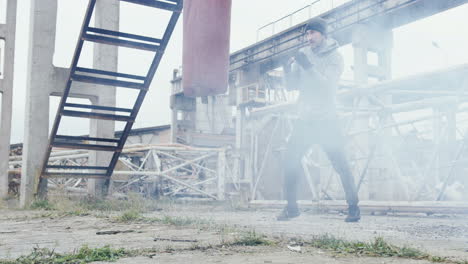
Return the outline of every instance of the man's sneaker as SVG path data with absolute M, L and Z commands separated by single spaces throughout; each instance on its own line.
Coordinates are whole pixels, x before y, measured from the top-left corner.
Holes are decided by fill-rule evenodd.
M 345 222 L 358 222 L 360 219 L 360 210 L 358 206 L 356 205 L 354 206 L 349 206 L 348 213 L 347 218 L 346 216 Z
M 277 216 L 277 220 L 280 221 L 287 221 L 291 219 L 299 216 L 300 214 L 300 212 L 298 208 L 291 208 L 285 207 L 281 213 Z

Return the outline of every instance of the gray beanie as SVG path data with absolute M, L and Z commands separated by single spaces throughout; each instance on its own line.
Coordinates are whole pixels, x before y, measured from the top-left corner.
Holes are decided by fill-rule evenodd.
M 327 21 L 321 18 L 315 18 L 311 20 L 306 24 L 306 31 L 309 30 L 314 30 L 319 32 L 323 34 L 321 35 L 327 35 Z

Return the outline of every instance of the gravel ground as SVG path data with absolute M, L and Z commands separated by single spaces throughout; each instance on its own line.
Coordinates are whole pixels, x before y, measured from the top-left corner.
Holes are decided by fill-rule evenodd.
M 0 259 L 13 258 L 30 253 L 34 247 L 44 247 L 54 249 L 58 252 L 70 252 L 86 244 L 92 247 L 110 245 L 115 248 L 122 247 L 130 249 L 153 248 L 161 252 L 152 258 L 140 257 L 121 259 L 117 263 L 185 263 L 187 258 L 191 258 L 193 263 L 309 263 L 313 262 L 318 263 L 428 263 L 424 261 L 407 260 L 391 258 L 376 258 L 349 256 L 335 256 L 329 252 L 323 252 L 314 248 L 303 247 L 301 253 L 289 251 L 286 246 L 232 247 L 201 250 L 193 250 L 194 246 L 216 245 L 237 236 L 233 233 L 222 233 L 215 228 L 203 228 L 197 225 L 185 226 L 176 226 L 159 223 L 113 223 L 109 218 L 97 215 L 57 217 L 46 217 L 44 211 L 0 210 Z M 291 221 L 281 222 L 276 221 L 275 216 L 279 213 L 279 209 L 235 210 L 216 205 L 165 205 L 161 211 L 146 214 L 147 217 L 160 217 L 167 216 L 197 219 L 209 224 L 226 224 L 240 229 L 251 230 L 285 241 L 294 238 L 308 239 L 318 235 L 328 234 L 348 240 L 370 241 L 377 237 L 382 237 L 393 244 L 411 246 L 428 252 L 434 255 L 468 259 L 468 222 L 466 216 L 448 215 L 394 215 L 378 216 L 364 215 L 360 223 L 343 223 L 344 216 L 337 214 L 318 214 L 304 211 L 301 216 Z M 113 235 L 96 235 L 97 231 L 130 231 Z M 173 240 L 187 240 L 192 242 L 174 242 Z

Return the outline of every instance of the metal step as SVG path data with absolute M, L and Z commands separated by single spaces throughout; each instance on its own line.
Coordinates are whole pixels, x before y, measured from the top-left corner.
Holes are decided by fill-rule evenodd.
M 69 142 L 59 142 L 55 141 L 52 143 L 52 147 L 60 148 L 73 149 L 84 149 L 89 150 L 104 151 L 117 152 L 121 150 L 119 147 L 115 146 L 110 146 L 94 144 L 71 143 Z
M 179 3 L 180 1 L 173 0 L 169 0 L 166 2 L 151 0 L 120 0 L 122 1 L 146 6 L 176 12 L 181 12 L 181 7 Z M 172 3 L 167 3 L 167 2 L 171 2 Z
M 116 77 L 120 77 L 130 79 L 140 80 L 142 81 L 146 80 L 146 77 L 142 76 L 121 73 L 108 71 L 94 69 L 79 67 L 77 67 L 75 71 L 78 72 L 89 73 L 98 75 L 102 75 Z
M 141 42 L 126 40 L 104 36 L 89 34 L 84 34 L 82 38 L 83 40 L 104 44 L 113 45 L 130 48 L 143 50 L 155 52 L 159 50 L 160 46 L 159 45 L 149 44 Z
M 97 166 L 78 166 L 60 165 L 47 165 L 46 169 L 74 169 L 91 170 L 107 170 L 108 168 L 109 167 Z
M 99 77 L 88 76 L 84 75 L 73 74 L 70 79 L 74 81 L 82 82 L 87 83 L 104 85 L 122 87 L 134 89 L 145 90 L 147 89 L 144 83 L 139 83 L 124 81 L 112 79 L 108 79 Z
M 60 114 L 63 116 L 77 117 L 95 119 L 108 120 L 121 121 L 128 122 L 132 122 L 135 120 L 130 116 L 117 115 L 111 114 L 107 114 L 91 112 L 73 111 L 69 110 L 65 110 Z
M 89 109 L 102 110 L 114 112 L 126 112 L 130 113 L 134 110 L 133 109 L 125 108 L 111 107 L 107 106 L 91 105 L 84 104 L 70 103 L 65 103 L 64 105 L 65 107 L 80 108 Z
M 107 179 L 110 177 L 106 175 L 108 174 L 102 173 L 83 173 L 75 172 L 77 173 L 69 172 L 64 173 L 58 172 L 44 172 L 42 175 L 43 178 L 86 178 L 103 179 Z
M 91 137 L 81 136 L 70 136 L 60 135 L 56 135 L 55 138 L 57 140 L 77 141 L 96 141 L 100 142 L 119 143 L 120 141 L 120 139 L 102 138 Z
M 92 27 L 89 27 L 85 30 L 88 32 L 105 35 L 109 36 L 125 38 L 140 41 L 148 42 L 156 45 L 160 45 L 162 43 L 162 39 L 154 38 L 146 36 L 139 35 L 127 33 L 125 32 L 116 31 L 104 29 Z

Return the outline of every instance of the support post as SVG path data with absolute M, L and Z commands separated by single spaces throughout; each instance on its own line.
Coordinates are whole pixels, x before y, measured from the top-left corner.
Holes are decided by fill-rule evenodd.
M 119 27 L 119 16 L 120 14 L 119 1 L 107 0 L 102 0 L 96 2 L 95 13 L 95 26 L 98 28 L 103 28 L 111 30 L 118 31 Z M 95 69 L 104 69 L 110 71 L 117 72 L 118 60 L 118 47 L 100 44 L 94 44 L 94 59 L 93 64 Z M 108 120 L 91 120 L 90 125 L 90 133 L 91 137 L 106 138 L 114 138 L 115 128 L 115 122 Z M 104 106 L 116 106 L 116 87 L 107 87 L 100 86 L 98 90 L 98 95 L 96 99 L 91 101 L 94 104 Z M 110 179 L 90 179 L 88 182 L 88 194 L 100 198 L 104 198 L 109 191 Z M 112 156 L 112 153 L 94 151 L 90 153 L 89 166 L 108 166 Z
M 225 200 L 225 188 L 226 168 L 226 152 L 223 148 L 223 150 L 219 152 L 218 156 L 217 169 L 217 194 L 218 200 Z
M 32 0 L 29 12 L 31 20 L 30 35 L 30 39 L 28 51 L 27 81 L 26 96 L 26 112 L 24 129 L 23 166 L 22 164 L 20 207 L 28 207 L 34 198 L 34 194 L 40 175 L 42 163 L 47 149 L 48 140 L 49 112 L 49 92 L 51 84 L 54 80 L 53 58 L 57 16 L 57 0 L 44 0 L 39 3 Z M 42 199 L 46 198 L 47 194 L 47 180 L 42 180 L 38 190 L 38 196 Z
M 9 158 L 10 147 L 11 129 L 12 113 L 13 109 L 12 105 L 13 91 L 14 63 L 15 42 L 16 22 L 16 16 L 17 0 L 9 0 L 7 3 L 7 10 L 6 25 L 0 25 L 0 38 L 5 39 L 4 62 L 4 66 L 3 79 L 0 79 L 0 93 L 2 93 L 0 115 L 0 198 L 6 198 L 8 194 L 9 182 L 9 176 L 8 174 L 9 166 L 8 162 Z M 2 35 L 1 26 L 6 30 L 2 31 L 6 34 Z
M 354 71 L 355 81 L 357 85 L 364 85 L 368 83 L 371 78 L 381 81 L 391 79 L 391 55 L 393 40 L 393 31 L 383 30 L 378 26 L 364 25 L 358 25 L 353 35 L 354 59 Z M 377 147 L 377 151 L 382 154 L 376 156 L 384 156 L 372 162 L 369 171 L 370 175 L 369 180 L 368 191 L 369 199 L 386 200 L 390 200 L 398 196 L 393 190 L 399 190 L 398 186 L 392 186 L 398 184 L 392 175 L 396 175 L 397 168 L 392 167 L 390 146 L 384 144 L 381 148 Z M 369 154 L 369 138 L 361 136 L 358 140 L 358 143 L 364 151 L 364 155 Z M 396 188 L 389 188 L 388 192 L 377 191 L 378 187 L 382 181 L 391 181 L 395 184 L 388 185 Z M 383 128 L 392 118 L 388 115 L 379 115 L 378 121 Z M 389 105 L 393 102 L 391 95 L 379 98 L 374 98 L 385 105 Z M 355 107 L 369 107 L 371 102 L 366 98 L 361 98 Z M 392 137 L 392 128 L 382 130 L 382 136 L 388 138 Z M 357 126 L 368 127 L 370 119 L 365 119 L 357 122 Z M 369 63 L 370 53 L 374 53 L 377 57 L 377 61 L 373 64 Z

